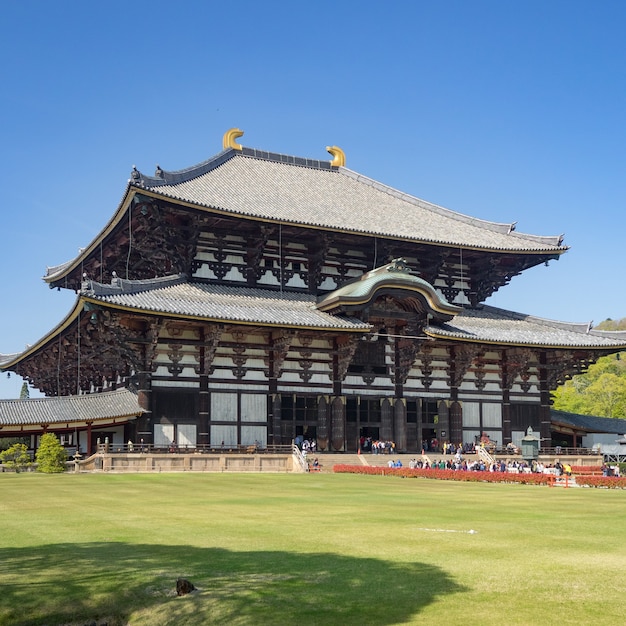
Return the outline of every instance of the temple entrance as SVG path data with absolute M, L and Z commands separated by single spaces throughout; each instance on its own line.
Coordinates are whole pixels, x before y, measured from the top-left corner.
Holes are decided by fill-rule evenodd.
M 372 451 L 372 442 L 378 440 L 380 431 L 379 427 L 367 426 L 360 428 L 359 446 L 361 453 L 368 453 Z
M 436 430 L 434 428 L 422 427 L 422 449 L 425 453 L 437 451 L 439 443 L 437 440 Z

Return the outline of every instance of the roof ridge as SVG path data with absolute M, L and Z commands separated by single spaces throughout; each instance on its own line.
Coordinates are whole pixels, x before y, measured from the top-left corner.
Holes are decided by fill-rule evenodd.
M 237 155 L 238 151 L 231 148 L 227 148 L 209 159 L 195 165 L 179 170 L 164 170 L 158 165 L 154 176 L 145 175 L 134 166 L 131 172 L 130 184 L 141 187 L 155 187 L 176 184 L 187 181 L 202 175 L 221 165 L 232 158 Z
M 596 334 L 591 329 L 591 322 L 570 322 L 559 320 L 555 320 L 508 310 L 484 304 L 476 308 L 495 313 L 512 318 L 547 326 L 559 328 L 564 330 L 586 334 Z M 621 337 L 626 337 L 626 331 L 623 331 Z M 613 335 L 612 337 L 620 338 L 620 335 Z
M 187 282 L 187 275 L 183 273 L 148 279 L 122 279 L 114 275 L 111 280 L 110 284 L 101 283 L 87 278 L 82 282 L 81 295 L 92 296 L 112 295 L 122 293 L 137 293 L 154 289 L 166 287 Z
M 301 157 L 266 151 L 242 146 L 240 150 L 228 148 L 207 160 L 195 165 L 179 170 L 163 170 L 158 164 L 154 176 L 144 174 L 134 166 L 131 175 L 130 183 L 142 187 L 155 187 L 178 184 L 198 177 L 216 168 L 232 158 L 239 156 L 264 160 L 290 165 L 327 170 L 337 170 L 337 167 L 332 166 L 331 161 Z

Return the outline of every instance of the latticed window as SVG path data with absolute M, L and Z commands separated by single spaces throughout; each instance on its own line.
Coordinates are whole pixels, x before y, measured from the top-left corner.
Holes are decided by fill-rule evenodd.
M 381 419 L 381 405 L 379 399 L 370 399 L 353 397 L 346 400 L 346 420 L 349 422 L 356 422 L 357 420 L 362 424 L 380 423 Z
M 352 361 L 347 371 L 354 374 L 371 373 L 381 375 L 385 375 L 387 372 L 385 356 L 386 352 L 386 338 L 382 335 L 375 341 L 363 341 L 359 342 Z

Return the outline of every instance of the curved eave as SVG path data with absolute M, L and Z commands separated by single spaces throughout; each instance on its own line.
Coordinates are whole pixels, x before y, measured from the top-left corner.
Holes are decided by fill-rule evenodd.
M 117 209 L 106 225 L 87 247 L 83 248 L 77 257 L 72 260 L 58 266 L 56 266 L 57 271 L 46 275 L 42 278 L 46 283 L 51 284 L 56 282 L 67 276 L 80 267 L 81 263 L 93 253 L 104 239 L 115 229 L 122 219 L 126 217 L 127 210 L 131 203 L 134 196 L 143 191 L 138 187 L 129 182 L 122 199 Z
M 350 229 L 313 224 L 302 220 L 276 219 L 269 215 L 261 216 L 207 204 L 186 200 L 178 196 L 131 184 L 137 191 L 143 195 L 157 199 L 164 199 L 185 207 L 225 216 L 234 217 L 243 217 L 252 221 L 270 224 L 280 224 L 284 226 L 303 227 L 317 231 L 374 237 L 380 239 L 409 242 L 415 244 L 435 245 L 446 248 L 462 249 L 469 251 L 483 251 L 517 255 L 524 254 L 535 256 L 551 255 L 554 259 L 569 250 L 569 246 L 553 246 L 537 249 L 492 247 L 464 244 L 442 240 L 410 237 L 362 229 Z
M 425 285 L 416 285 L 415 283 L 400 279 L 392 279 L 379 282 L 374 285 L 372 289 L 361 295 L 349 295 L 339 294 L 324 300 L 316 306 L 321 311 L 327 311 L 336 309 L 345 306 L 356 307 L 366 305 L 387 292 L 399 291 L 400 292 L 408 292 L 422 296 L 427 302 L 431 309 L 449 318 L 459 313 L 462 309 L 458 306 L 443 302 L 434 289 L 430 289 Z
M 45 430 L 52 431 L 81 429 L 94 428 L 99 428 L 124 424 L 136 419 L 143 413 L 140 412 L 112 417 L 96 418 L 92 420 L 65 420 L 57 422 L 53 421 L 34 421 L 31 423 L 7 424 L 0 424 L 0 435 L 5 435 L 9 433 L 31 433 Z
M 61 322 L 46 335 L 21 353 L 13 355 L 13 359 L 0 363 L 0 370 L 9 370 L 14 368 L 21 362 L 39 351 L 49 344 L 66 330 L 80 315 L 83 309 L 83 300 L 79 297 L 71 310 Z
M 611 345 L 577 344 L 529 342 L 517 342 L 504 339 L 489 339 L 466 335 L 459 333 L 445 333 L 439 332 L 431 327 L 426 327 L 423 331 L 427 336 L 433 339 L 463 343 L 467 343 L 498 346 L 521 347 L 525 347 L 543 349 L 576 350 L 591 350 L 612 353 L 626 349 L 626 343 Z

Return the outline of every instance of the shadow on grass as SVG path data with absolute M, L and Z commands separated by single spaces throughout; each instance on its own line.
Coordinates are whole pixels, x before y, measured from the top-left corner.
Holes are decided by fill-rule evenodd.
M 59 544 L 34 548 L 0 549 L 0 624 L 19 626 L 33 625 L 84 624 L 106 618 L 109 626 L 117 624 L 293 624 L 388 624 L 405 623 L 416 618 L 422 609 L 444 594 L 458 593 L 464 590 L 438 567 L 423 563 L 393 563 L 381 560 L 319 553 L 313 554 L 285 552 L 237 552 L 220 549 L 113 542 L 109 543 Z M 175 586 L 177 577 L 186 577 L 198 588 L 197 592 L 181 598 L 176 597 Z

